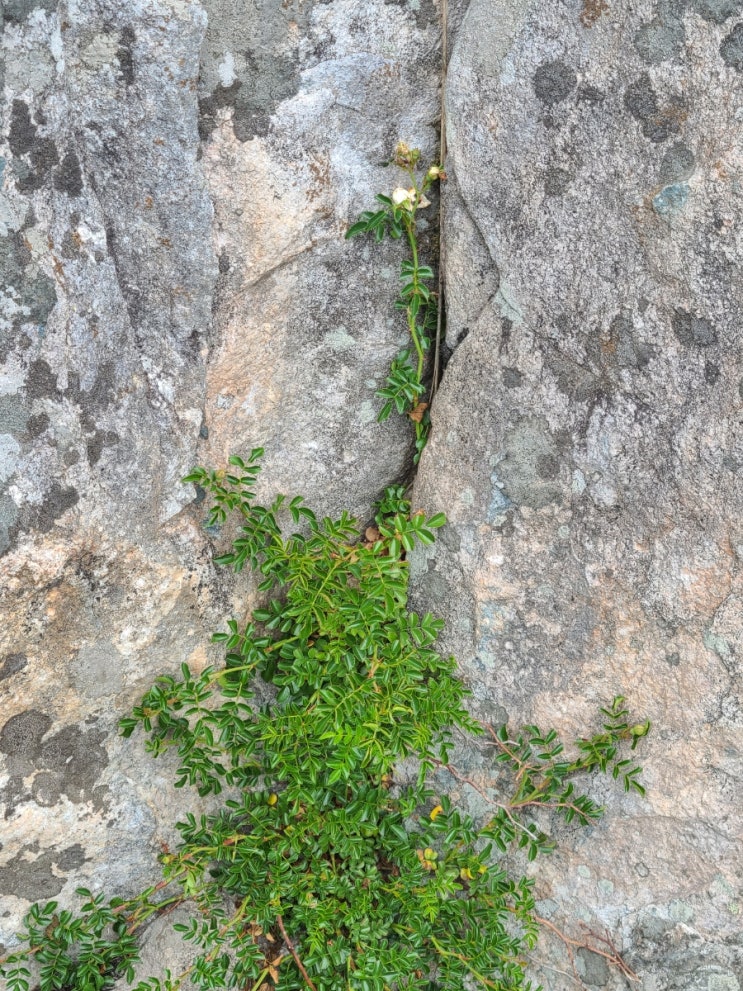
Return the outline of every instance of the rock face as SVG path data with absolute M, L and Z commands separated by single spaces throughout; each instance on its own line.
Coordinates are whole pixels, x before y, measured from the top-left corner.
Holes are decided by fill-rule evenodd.
M 416 504 L 451 519 L 434 550 L 414 560 L 416 602 L 448 619 L 443 647 L 456 654 L 474 694 L 474 708 L 484 719 L 555 725 L 567 737 L 595 728 L 597 706 L 620 691 L 655 728 L 641 750 L 648 797 L 626 796 L 596 782 L 609 811 L 589 833 L 560 830 L 561 852 L 538 867 L 540 912 L 580 937 L 572 918 L 611 935 L 647 991 L 743 987 L 741 786 L 743 726 L 740 667 L 743 650 L 743 380 L 741 251 L 743 232 L 740 3 L 565 0 L 553 3 L 471 0 L 455 33 L 447 86 L 449 159 L 444 228 L 450 359 L 433 411 L 433 433 L 416 481 Z M 575 964 L 590 987 L 627 987 L 596 955 L 581 953 Z M 539 975 L 546 988 L 566 988 L 571 978 L 545 967 Z M 472 768 L 487 782 L 488 767 L 472 757 Z
M 0 940 L 10 940 L 29 901 L 57 896 L 66 901 L 79 884 L 127 893 L 150 878 L 160 843 L 169 841 L 186 799 L 169 789 L 173 765 L 152 762 L 136 744 L 122 744 L 115 725 L 158 674 L 216 659 L 207 640 L 231 612 L 244 613 L 243 593 L 213 568 L 197 494 L 179 480 L 196 463 L 223 465 L 228 455 L 266 446 L 266 491 L 299 491 L 323 513 L 349 508 L 364 517 L 383 487 L 404 475 L 409 464 L 409 433 L 404 424 L 377 426 L 374 394 L 405 331 L 392 309 L 398 253 L 342 241 L 348 225 L 392 179 L 382 166 L 400 135 L 430 151 L 436 143 L 438 29 L 433 8 L 368 3 L 248 2 L 241 0 L 8 0 L 1 15 L 5 91 L 0 204 L 0 590 L 4 620 L 0 638 L 0 780 L 4 815 L 0 856 Z
M 363 517 L 383 486 L 403 476 L 410 463 L 410 433 L 401 422 L 377 426 L 374 395 L 405 332 L 392 310 L 399 250 L 342 240 L 349 221 L 398 180 L 382 167 L 399 137 L 434 154 L 438 111 L 439 11 L 427 0 L 5 0 L 0 17 L 5 62 L 0 205 L 0 589 L 4 621 L 0 635 L 0 781 L 4 814 L 0 855 L 0 940 L 10 941 L 30 901 L 70 897 L 78 884 L 125 894 L 145 884 L 188 799 L 170 790 L 173 766 L 116 737 L 116 724 L 159 673 L 216 660 L 207 636 L 232 612 L 244 615 L 247 589 L 214 570 L 198 494 L 178 481 L 195 462 L 222 465 L 229 454 L 266 446 L 265 492 L 300 490 L 322 513 L 350 509 Z M 538 866 L 539 913 L 579 937 L 578 922 L 612 938 L 646 991 L 742 991 L 741 658 L 743 647 L 742 141 L 743 3 L 733 0 L 449 0 L 448 166 L 444 228 L 448 365 L 433 411 L 433 435 L 420 465 L 415 502 L 451 519 L 434 549 L 413 559 L 414 598 L 449 621 L 442 646 L 457 655 L 482 719 L 555 725 L 567 737 L 594 728 L 597 706 L 620 691 L 655 728 L 642 749 L 647 798 L 591 783 L 609 811 L 590 832 L 559 829 L 559 854 Z M 601 956 L 580 950 L 574 964 L 587 987 L 626 988 Z M 572 986 L 569 963 L 557 944 L 543 948 L 540 980 L 556 991 Z M 152 958 L 180 952 L 160 928 L 147 936 Z M 489 782 L 487 762 L 472 753 L 469 772 Z

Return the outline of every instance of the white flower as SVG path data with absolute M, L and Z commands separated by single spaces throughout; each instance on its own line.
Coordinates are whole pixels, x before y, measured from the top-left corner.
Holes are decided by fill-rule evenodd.
M 402 187 L 397 187 L 392 193 L 392 200 L 394 205 L 397 206 L 409 207 L 412 205 L 415 193 L 415 190 L 408 190 Z

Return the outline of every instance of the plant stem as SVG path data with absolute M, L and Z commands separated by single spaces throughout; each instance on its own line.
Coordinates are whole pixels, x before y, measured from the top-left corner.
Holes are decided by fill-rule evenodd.
M 415 216 L 413 214 L 405 218 L 405 224 L 412 255 L 414 269 L 413 273 L 414 293 L 411 299 L 417 299 L 419 291 L 418 278 L 418 249 L 415 231 Z M 417 353 L 417 369 L 416 376 L 420 384 L 423 372 L 424 356 L 416 325 L 416 316 L 411 312 L 410 303 L 407 309 L 407 318 L 409 331 Z
M 283 938 L 290 952 L 308 987 L 313 991 L 317 991 L 317 988 L 309 976 L 285 928 L 281 914 L 277 914 L 277 922 Z

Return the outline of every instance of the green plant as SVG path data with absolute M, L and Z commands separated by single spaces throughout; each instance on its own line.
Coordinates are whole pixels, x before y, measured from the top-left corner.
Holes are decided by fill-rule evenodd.
M 500 990 L 528 988 L 522 956 L 538 936 L 531 881 L 507 871 L 498 855 L 514 844 L 532 858 L 553 846 L 531 814 L 541 808 L 584 824 L 599 817 L 602 809 L 575 788 L 575 776 L 605 770 L 642 794 L 637 765 L 619 753 L 624 742 L 634 748 L 650 724 L 631 725 L 621 696 L 603 710 L 603 730 L 578 744 L 575 756 L 567 758 L 555 734 L 530 726 L 513 737 L 505 727 L 482 727 L 465 710 L 466 691 L 456 676 L 454 662 L 433 649 L 442 622 L 407 610 L 407 553 L 417 544 L 431 544 L 445 517 L 411 513 L 403 489 L 388 489 L 364 540 L 350 517 L 318 520 L 299 498 L 258 506 L 253 494 L 262 450 L 257 449 L 246 462 L 234 456 L 228 474 L 198 468 L 186 479 L 210 493 L 212 525 L 237 512 L 242 526 L 231 550 L 217 561 L 238 571 L 248 566 L 259 574 L 266 602 L 243 628 L 233 619 L 213 638 L 225 648 L 225 666 L 161 677 L 121 725 L 125 737 L 142 730 L 153 757 L 175 749 L 180 763 L 175 785 L 226 797 L 218 811 L 178 822 L 179 846 L 161 855 L 162 879 L 132 900 L 109 899 L 80 888 L 83 905 L 77 915 L 50 902 L 27 913 L 22 947 L 0 961 L 8 991 L 29 991 L 33 961 L 40 991 L 103 991 L 119 976 L 134 981 L 135 934 L 149 918 L 185 901 L 193 906 L 192 923 L 176 927 L 194 946 L 194 962 L 183 974 L 152 976 L 136 983 L 137 991 L 176 991 L 188 977 L 198 988 L 293 991 L 459 991 L 470 984 Z M 470 738 L 480 735 L 492 750 L 493 779 L 508 771 L 512 792 L 487 788 L 464 776 L 450 761 L 454 729 Z M 494 809 L 484 822 L 475 822 L 429 784 L 433 768 L 477 788 Z M 254 691 L 257 677 L 267 684 L 271 700 L 258 705 Z M 395 780 L 396 767 L 407 758 L 416 761 L 408 779 Z
M 380 210 L 363 212 L 358 222 L 352 225 L 346 235 L 347 239 L 371 232 L 378 242 L 388 236 L 396 240 L 405 235 L 411 255 L 401 262 L 400 276 L 402 287 L 395 307 L 405 312 L 412 348 L 403 349 L 392 361 L 385 387 L 377 391 L 376 395 L 385 400 L 377 419 L 384 422 L 395 408 L 400 415 L 407 415 L 415 425 L 415 448 L 414 463 L 418 463 L 430 429 L 429 403 L 422 401 L 426 391 L 424 380 L 426 352 L 431 348 L 431 333 L 435 331 L 437 320 L 437 297 L 429 285 L 434 278 L 433 268 L 420 264 L 417 217 L 418 211 L 430 205 L 426 193 L 435 182 L 446 178 L 442 167 L 435 164 L 419 174 L 420 151 L 399 142 L 392 163 L 406 172 L 410 187 L 397 187 L 390 195 L 378 194 L 375 199 L 382 205 Z

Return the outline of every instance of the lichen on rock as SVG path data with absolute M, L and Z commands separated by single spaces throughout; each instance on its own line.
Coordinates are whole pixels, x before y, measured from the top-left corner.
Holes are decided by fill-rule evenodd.
M 738 867 L 743 847 L 743 821 L 734 795 L 741 771 L 740 686 L 743 465 L 741 418 L 741 231 L 740 78 L 735 59 L 734 5 L 613 1 L 591 24 L 581 23 L 580 4 L 474 3 L 455 33 L 447 83 L 449 182 L 445 191 L 447 343 L 453 349 L 432 413 L 432 438 L 419 466 L 414 502 L 431 512 L 445 509 L 451 522 L 433 551 L 412 561 L 415 602 L 446 616 L 443 646 L 457 656 L 472 688 L 476 712 L 578 731 L 596 701 L 623 691 L 656 727 L 643 753 L 647 799 L 607 798 L 608 812 L 589 840 L 561 832 L 559 853 L 538 867 L 537 896 L 560 909 L 556 924 L 578 919 L 598 933 L 608 929 L 647 989 L 737 987 L 743 963 Z M 624 987 L 623 978 L 581 959 L 578 971 L 589 986 Z M 566 986 L 550 966 L 571 969 L 557 941 L 538 974 L 547 989 Z

